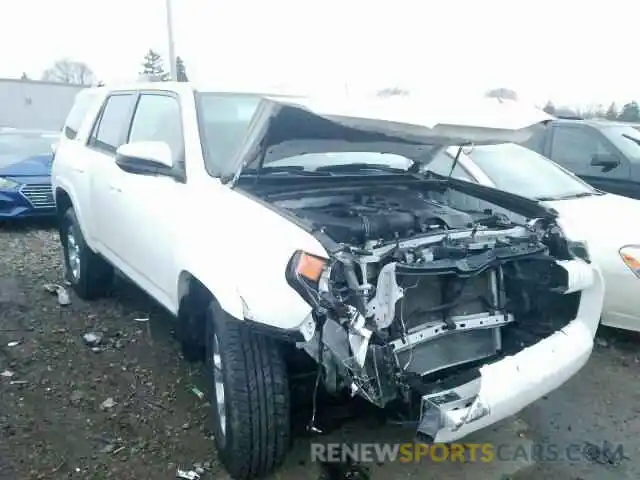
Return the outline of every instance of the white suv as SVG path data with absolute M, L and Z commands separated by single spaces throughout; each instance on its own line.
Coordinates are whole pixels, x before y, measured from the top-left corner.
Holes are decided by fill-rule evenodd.
M 98 88 L 81 91 L 69 116 L 54 159 L 53 182 L 68 276 L 80 298 L 93 299 L 107 291 L 115 267 L 177 317 L 179 337 L 190 357 L 204 351 L 214 412 L 213 427 L 220 458 L 234 479 L 266 475 L 283 460 L 291 441 L 289 372 L 310 363 L 315 382 L 331 393 L 346 391 L 416 421 L 418 436 L 428 441 L 449 442 L 513 414 L 573 376 L 589 358 L 603 302 L 603 281 L 582 248 L 575 248 L 556 224 L 556 213 L 541 204 L 516 195 L 428 172 L 424 167 L 439 152 L 452 145 L 517 141 L 529 134 L 528 123 L 508 116 L 499 107 L 450 103 L 418 104 L 409 99 L 318 101 L 203 90 L 186 83 L 152 83 L 117 89 Z

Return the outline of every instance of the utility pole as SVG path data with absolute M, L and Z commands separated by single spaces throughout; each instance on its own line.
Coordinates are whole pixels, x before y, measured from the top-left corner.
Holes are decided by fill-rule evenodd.
M 176 62 L 175 49 L 173 33 L 172 1 L 173 0 L 165 0 L 166 8 L 166 25 L 168 41 L 168 53 L 169 57 L 170 77 L 172 81 L 177 81 Z

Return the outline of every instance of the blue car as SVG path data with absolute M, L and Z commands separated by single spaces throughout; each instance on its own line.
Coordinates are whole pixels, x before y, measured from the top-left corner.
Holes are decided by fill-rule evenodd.
M 55 132 L 49 132 L 0 128 L 0 220 L 5 220 L 21 218 L 50 216 L 55 214 L 55 206 L 50 177 L 53 158 L 53 150 L 59 134 Z

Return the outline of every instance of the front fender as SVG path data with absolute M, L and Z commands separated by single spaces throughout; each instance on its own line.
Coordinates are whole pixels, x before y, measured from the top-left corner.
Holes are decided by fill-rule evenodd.
M 217 273 L 213 269 L 191 265 L 190 269 L 180 272 L 178 291 L 178 301 L 188 292 L 188 282 L 191 276 L 198 280 L 213 295 L 220 306 L 226 313 L 239 320 L 244 320 L 245 316 L 245 309 L 243 306 L 243 302 L 237 287 L 237 283 L 235 279 L 225 278 Z
M 179 264 L 202 283 L 216 299 L 224 311 L 238 319 L 249 319 L 267 326 L 290 330 L 298 329 L 311 312 L 311 307 L 288 283 L 285 276 L 286 267 L 293 254 L 299 249 L 321 256 L 327 256 L 326 252 L 312 236 L 304 232 L 307 237 L 302 236 L 303 241 L 290 242 L 291 237 L 264 235 L 260 239 L 248 237 L 248 241 L 237 237 L 233 238 L 233 245 L 218 245 L 214 248 L 209 244 L 200 240 L 191 244 L 187 255 Z M 202 239 L 207 236 L 197 236 Z

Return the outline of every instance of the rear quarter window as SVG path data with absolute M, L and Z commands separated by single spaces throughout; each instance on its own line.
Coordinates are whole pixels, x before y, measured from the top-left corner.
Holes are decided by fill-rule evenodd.
M 75 99 L 74 103 L 66 119 L 62 134 L 68 139 L 73 140 L 77 137 L 78 132 L 85 118 L 92 103 L 96 98 L 96 93 L 89 90 L 84 90 L 79 92 Z

